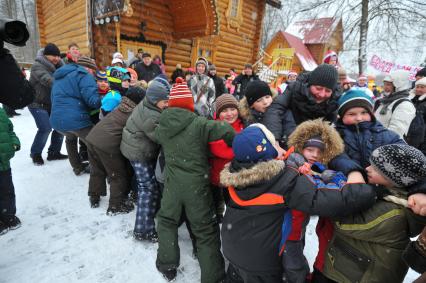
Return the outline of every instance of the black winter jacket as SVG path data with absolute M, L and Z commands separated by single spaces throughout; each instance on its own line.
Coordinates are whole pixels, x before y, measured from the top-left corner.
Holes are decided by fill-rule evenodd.
M 240 74 L 233 80 L 232 84 L 236 86 L 235 89 L 234 95 L 238 97 L 240 99 L 244 96 L 244 92 L 249 82 L 256 80 L 259 80 L 258 76 L 256 74 L 252 74 L 251 76 Z
M 339 96 L 335 89 L 332 95 L 328 100 L 321 103 L 317 103 L 312 96 L 309 91 L 308 81 L 309 77 L 309 73 L 299 76 L 296 82 L 289 85 L 284 93 L 276 98 L 266 112 L 263 122 L 268 129 L 272 132 L 277 140 L 285 144 L 288 136 L 293 132 L 296 126 L 305 121 L 320 118 L 332 122 L 336 121 L 338 105 L 337 102 Z
M 272 160 L 265 162 L 260 162 L 251 167 L 242 165 L 234 161 L 226 165 L 220 176 L 221 183 L 227 187 L 233 186 L 237 195 L 240 200 L 235 201 L 234 196 L 228 201 L 221 232 L 223 252 L 225 256 L 233 265 L 246 271 L 259 274 L 276 273 L 282 270 L 281 259 L 279 255 L 279 246 L 284 213 L 287 208 L 296 209 L 312 215 L 318 215 L 328 217 L 333 217 L 347 215 L 369 208 L 374 204 L 376 195 L 373 187 L 366 184 L 349 184 L 338 190 L 316 189 L 310 178 L 306 175 L 300 175 L 297 170 L 290 167 L 285 168 L 284 161 Z M 246 206 L 240 202 L 252 200 L 265 193 L 284 196 L 284 203 L 265 205 L 252 205 Z
M 153 63 L 152 63 L 148 66 L 146 65 L 142 62 L 140 62 L 140 63 L 136 65 L 135 70 L 137 72 L 138 76 L 138 80 L 143 80 L 147 82 L 148 83 L 149 82 L 157 76 L 162 73 L 161 69 L 160 68 L 157 64 Z
M 209 75 L 210 79 L 211 77 L 214 83 L 215 87 L 216 100 L 219 96 L 220 96 L 225 93 L 227 93 L 227 89 L 225 88 L 225 84 L 223 79 L 220 77 L 216 75 L 213 76 Z

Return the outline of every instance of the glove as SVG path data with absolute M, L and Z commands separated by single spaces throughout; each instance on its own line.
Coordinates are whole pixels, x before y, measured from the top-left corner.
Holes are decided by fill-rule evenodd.
M 300 168 L 298 167 L 305 165 L 303 164 L 307 162 L 306 161 L 305 159 L 301 154 L 297 153 L 291 153 L 288 157 L 286 161 L 286 165 L 287 165 L 294 168 Z
M 288 157 L 286 161 L 286 165 L 294 168 L 298 169 L 299 172 L 303 174 L 307 174 L 310 173 L 311 169 L 311 167 L 310 165 L 301 154 L 297 153 L 291 153 Z

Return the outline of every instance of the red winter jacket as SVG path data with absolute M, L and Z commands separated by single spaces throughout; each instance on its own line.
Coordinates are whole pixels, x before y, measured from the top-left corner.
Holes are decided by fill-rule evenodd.
M 220 181 L 219 176 L 225 165 L 229 162 L 234 158 L 232 147 L 229 147 L 222 139 L 217 141 L 211 142 L 209 144 L 210 151 L 213 155 L 213 158 L 211 158 L 210 163 L 211 167 L 210 172 L 210 179 L 212 184 L 219 187 Z M 234 128 L 236 133 L 240 133 L 244 129 L 243 123 L 239 117 L 235 122 L 230 125 Z

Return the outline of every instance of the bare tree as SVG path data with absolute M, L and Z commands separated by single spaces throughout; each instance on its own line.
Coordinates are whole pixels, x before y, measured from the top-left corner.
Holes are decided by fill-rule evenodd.
M 345 32 L 344 40 L 345 44 L 345 49 L 352 49 L 355 47 L 358 51 L 358 68 L 360 74 L 366 71 L 367 65 L 367 51 L 370 46 L 376 46 L 379 44 L 392 51 L 395 51 L 398 42 L 402 37 L 407 38 L 415 38 L 422 30 L 426 23 L 426 13 L 422 13 L 426 8 L 426 2 L 422 0 L 307 0 L 304 4 L 304 8 L 299 10 L 300 13 L 307 14 L 311 14 L 315 11 L 316 14 L 326 13 L 331 11 L 336 16 L 341 16 L 343 20 Z M 374 39 L 370 41 L 370 37 L 374 34 Z

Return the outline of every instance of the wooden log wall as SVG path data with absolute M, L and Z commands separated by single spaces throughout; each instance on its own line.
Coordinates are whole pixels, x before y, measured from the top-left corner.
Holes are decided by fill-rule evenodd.
M 185 69 L 191 66 L 191 59 L 196 51 L 193 45 L 193 38 L 176 39 L 177 34 L 181 35 L 177 27 L 182 28 L 192 24 L 194 28 L 199 28 L 200 37 L 205 37 L 202 35 L 206 19 L 201 17 L 211 18 L 210 14 L 206 15 L 202 13 L 202 5 L 187 5 L 188 0 L 149 0 L 145 1 L 131 1 L 134 12 L 132 17 L 122 16 L 120 22 L 121 34 L 132 37 L 139 37 L 141 32 L 146 40 L 165 43 L 167 47 L 165 54 L 166 71 L 169 76 L 179 63 Z M 214 49 L 214 62 L 220 75 L 227 74 L 230 68 L 241 70 L 246 63 L 255 63 L 260 44 L 261 28 L 266 4 L 265 0 L 243 0 L 243 22 L 239 29 L 228 27 L 226 13 L 230 0 L 216 0 L 216 9 L 219 20 L 219 34 L 214 36 L 219 38 Z M 115 40 L 115 32 L 114 23 L 105 25 L 93 26 L 95 56 L 99 66 L 108 66 L 112 58 L 112 54 L 117 50 Z M 192 17 L 183 16 L 182 11 L 190 13 Z M 141 22 L 144 22 L 144 31 L 141 30 Z M 181 13 L 176 13 L 178 6 Z M 182 10 L 182 6 L 188 8 Z
M 74 42 L 78 44 L 82 54 L 90 54 L 90 46 L 87 20 L 88 22 L 87 4 L 87 0 L 76 0 L 72 1 L 56 0 L 37 0 L 37 10 L 40 38 L 40 44 L 42 47 L 51 42 L 56 44 L 62 52 L 66 52 L 70 43 Z

